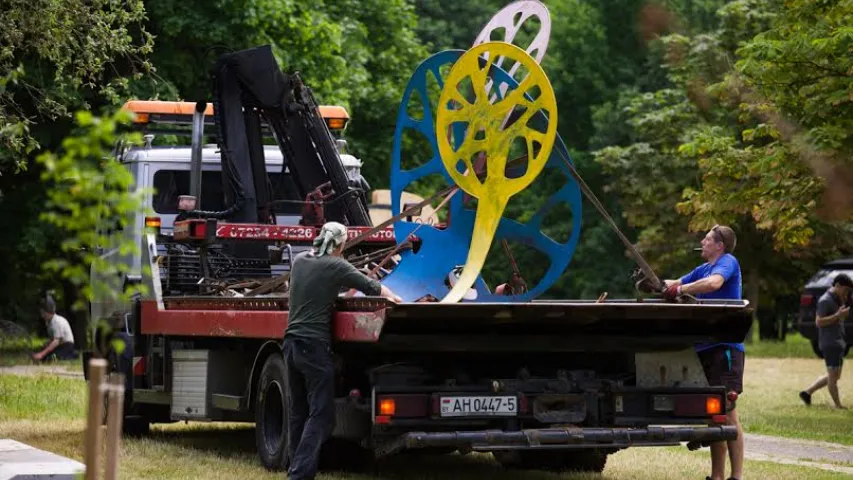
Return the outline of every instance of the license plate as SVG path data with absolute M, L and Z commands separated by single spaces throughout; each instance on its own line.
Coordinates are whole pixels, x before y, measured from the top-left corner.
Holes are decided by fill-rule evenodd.
M 486 416 L 513 416 L 517 415 L 518 407 L 517 396 L 451 396 L 451 397 L 440 397 L 441 413 L 442 417 Z

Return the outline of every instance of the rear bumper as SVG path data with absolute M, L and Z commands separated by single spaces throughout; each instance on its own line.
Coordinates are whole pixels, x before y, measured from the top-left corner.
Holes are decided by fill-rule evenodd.
M 404 450 L 434 447 L 454 447 L 478 451 L 540 449 L 544 448 L 557 449 L 598 448 L 610 449 L 637 446 L 668 446 L 677 445 L 683 442 L 711 442 L 733 440 L 737 438 L 736 426 L 710 426 L 706 427 L 657 427 L 616 429 L 612 428 L 554 428 L 513 431 L 490 430 L 459 432 L 408 432 L 377 449 L 377 456 L 390 455 Z

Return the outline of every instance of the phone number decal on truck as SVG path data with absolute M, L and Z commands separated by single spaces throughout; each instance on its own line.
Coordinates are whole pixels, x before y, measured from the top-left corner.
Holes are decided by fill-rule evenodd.
M 220 238 L 254 239 L 269 240 L 302 241 L 311 241 L 319 234 L 319 229 L 315 227 L 291 226 L 221 224 L 217 226 L 216 236 Z M 378 231 L 369 236 L 365 241 L 372 242 L 391 242 L 395 241 L 393 227 L 388 227 Z M 348 239 L 352 239 L 371 229 L 371 227 L 348 227 Z

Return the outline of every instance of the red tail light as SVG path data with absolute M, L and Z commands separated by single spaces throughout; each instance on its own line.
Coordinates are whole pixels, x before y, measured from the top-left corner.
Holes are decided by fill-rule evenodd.
M 813 303 L 814 299 L 814 296 L 809 294 L 802 294 L 800 298 L 800 306 L 803 307 L 809 306 Z

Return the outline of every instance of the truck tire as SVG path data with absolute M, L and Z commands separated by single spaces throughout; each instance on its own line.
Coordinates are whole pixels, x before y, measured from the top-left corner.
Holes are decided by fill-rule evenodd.
M 286 373 L 284 360 L 282 354 L 273 354 L 267 357 L 259 378 L 255 395 L 255 428 L 256 446 L 261 462 L 266 469 L 273 471 L 283 471 L 287 466 L 288 439 L 287 434 L 286 383 Z
M 142 416 L 125 416 L 123 420 L 122 429 L 122 434 L 129 437 L 139 437 L 147 435 L 150 431 L 150 423 L 146 417 Z

